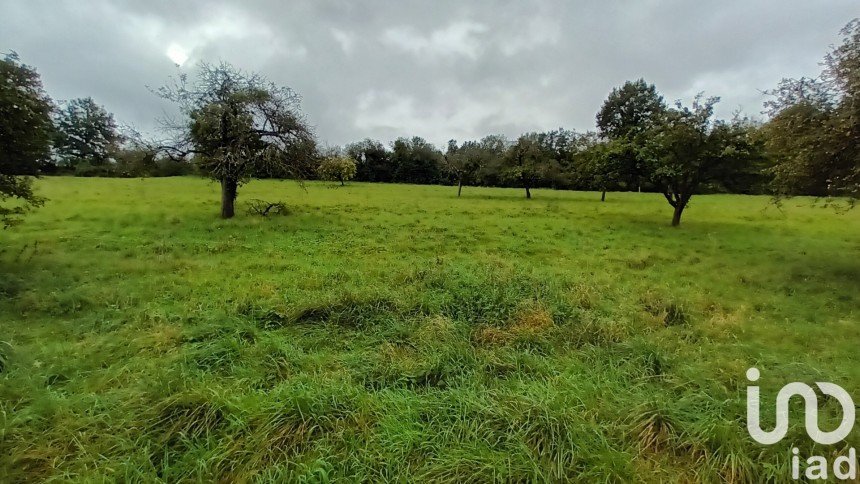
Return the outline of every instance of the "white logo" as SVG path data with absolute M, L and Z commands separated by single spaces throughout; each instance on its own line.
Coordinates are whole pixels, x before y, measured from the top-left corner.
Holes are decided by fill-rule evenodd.
M 819 444 L 826 445 L 834 444 L 846 438 L 851 431 L 855 420 L 855 408 L 853 400 L 847 392 L 840 386 L 829 382 L 816 382 L 816 385 L 823 394 L 835 397 L 842 407 L 843 411 L 843 417 L 841 423 L 835 430 L 827 432 L 821 430 L 818 425 L 818 405 L 816 392 L 810 386 L 799 382 L 793 382 L 784 386 L 778 393 L 776 400 L 776 424 L 774 429 L 770 431 L 762 430 L 760 424 L 760 395 L 758 386 L 747 386 L 747 426 L 750 436 L 760 444 L 769 445 L 777 443 L 786 435 L 789 425 L 788 403 L 791 398 L 796 395 L 803 397 L 805 405 L 805 423 L 806 431 L 810 438 Z M 746 373 L 747 379 L 751 382 L 756 382 L 760 377 L 760 371 L 755 368 L 749 368 Z

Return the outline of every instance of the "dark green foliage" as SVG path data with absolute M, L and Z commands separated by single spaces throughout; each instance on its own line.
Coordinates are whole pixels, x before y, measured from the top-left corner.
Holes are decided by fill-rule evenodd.
M 531 189 L 537 186 L 550 167 L 551 159 L 547 156 L 546 147 L 543 143 L 539 133 L 529 133 L 519 137 L 515 143 L 511 145 L 502 159 L 500 173 L 502 178 L 515 186 L 524 187 L 526 198 L 531 198 Z
M 713 107 L 720 98 L 703 99 L 697 96 L 690 109 L 679 104 L 666 113 L 665 120 L 648 132 L 648 139 L 646 147 L 649 174 L 651 179 L 674 209 L 673 226 L 679 225 L 682 213 L 692 197 L 705 184 L 727 184 L 746 168 L 762 159 L 761 151 L 753 136 L 745 119 L 735 119 L 729 122 L 713 119 Z
M 391 154 L 382 143 L 369 139 L 347 145 L 345 149 L 346 154 L 352 158 L 356 163 L 357 170 L 355 179 L 358 181 L 377 182 L 390 182 L 394 181 L 394 167 L 391 160 Z
M 647 173 L 642 148 L 638 143 L 645 140 L 630 141 L 626 137 L 602 141 L 594 140 L 578 157 L 581 175 L 589 179 L 584 183 L 585 187 L 598 190 L 604 193 L 611 190 L 633 190 L 640 186 Z
M 772 119 L 762 128 L 765 144 L 773 160 L 774 189 L 778 195 L 805 194 L 856 198 L 860 197 L 860 59 L 860 19 L 854 19 L 842 29 L 843 40 L 823 59 L 824 71 L 819 79 L 784 79 L 771 94 L 774 98 L 766 103 Z
M 0 222 L 5 228 L 19 221 L 18 215 L 43 204 L 44 200 L 33 193 L 31 177 L 38 175 L 43 167 L 49 162 L 51 137 L 53 132 L 50 116 L 52 105 L 50 98 L 44 93 L 39 75 L 33 68 L 21 63 L 17 55 L 13 53 L 5 56 L 0 62 L 0 201 L 15 199 L 11 205 L 0 206 Z
M 661 119 L 666 109 L 666 105 L 653 84 L 649 84 L 642 78 L 635 81 L 627 81 L 621 88 L 614 88 L 602 106 L 597 115 L 597 127 L 600 135 L 608 139 L 619 139 L 624 138 L 631 140 L 649 129 Z
M 463 184 L 476 184 L 492 185 L 501 183 L 501 163 L 509 143 L 504 137 L 496 135 L 486 137 L 479 141 L 467 141 L 458 147 L 456 140 L 450 140 L 443 160 L 443 169 L 453 180 L 458 186 L 458 196 L 460 196 Z
M 12 347 L 9 343 L 4 341 L 0 341 L 0 375 L 6 370 L 9 365 L 12 351 Z
M 91 167 L 103 167 L 114 161 L 114 157 L 122 140 L 112 114 L 96 103 L 91 97 L 72 100 L 64 103 L 58 113 L 55 120 L 56 133 L 54 145 L 59 161 L 62 166 L 74 169 L 81 164 L 85 164 Z
M 441 169 L 442 155 L 436 147 L 419 137 L 414 137 L 410 139 L 400 138 L 393 142 L 391 153 L 391 162 L 394 168 L 393 181 L 401 183 L 434 184 L 439 183 L 442 173 Z
M 629 190 L 642 185 L 647 179 L 647 152 L 643 149 L 649 135 L 649 131 L 662 122 L 666 113 L 666 105 L 653 84 L 648 84 L 642 78 L 635 81 L 628 81 L 619 88 L 614 88 L 603 104 L 596 117 L 598 132 L 606 142 L 592 144 L 586 159 L 585 170 L 592 179 L 592 187 L 603 192 L 602 201 L 607 190 L 625 189 Z

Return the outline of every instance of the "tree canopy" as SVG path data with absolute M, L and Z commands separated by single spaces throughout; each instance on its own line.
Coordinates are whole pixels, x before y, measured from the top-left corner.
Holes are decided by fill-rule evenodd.
M 674 108 L 667 111 L 664 121 L 654 127 L 649 133 L 647 146 L 650 177 L 674 210 L 672 225 L 676 226 L 680 224 L 682 214 L 694 194 L 706 183 L 722 184 L 727 183 L 760 155 L 744 120 L 738 119 L 727 121 L 713 119 L 714 106 L 720 99 L 716 97 L 704 99 L 699 95 L 689 108 L 678 102 Z
M 238 186 L 253 175 L 278 172 L 301 178 L 307 175 L 306 171 L 311 165 L 306 159 L 315 156 L 315 143 L 313 134 L 299 109 L 300 97 L 289 88 L 276 85 L 258 74 L 247 73 L 225 63 L 217 65 L 201 64 L 196 79 L 189 81 L 185 75 L 157 91 L 159 95 L 178 104 L 188 121 L 169 125 L 177 135 L 171 142 L 159 147 L 175 158 L 192 154 L 203 172 L 221 183 L 222 193 L 221 217 L 232 218 Z
M 596 125 L 600 134 L 609 139 L 630 138 L 644 132 L 660 120 L 666 108 L 665 103 L 653 84 L 649 84 L 642 78 L 635 81 L 627 81 L 619 88 L 614 88 L 604 102 L 596 117 Z
M 103 166 L 111 162 L 117 151 L 122 138 L 119 133 L 114 117 L 90 97 L 70 100 L 63 105 L 56 117 L 56 135 L 54 147 L 61 164 L 72 167 L 83 163 L 95 166 Z
M 43 203 L 43 199 L 33 193 L 31 177 L 39 174 L 43 166 L 49 162 L 53 130 L 50 116 L 53 108 L 52 102 L 43 89 L 40 77 L 34 68 L 21 63 L 19 58 L 14 52 L 0 60 L 0 200 L 17 199 L 13 204 L 0 206 L 0 222 L 6 227 L 19 221 L 19 215 Z
M 783 79 L 775 89 L 769 92 L 772 98 L 765 104 L 772 119 L 762 128 L 765 144 L 774 162 L 772 170 L 775 190 L 779 196 L 798 194 L 848 197 L 853 200 L 860 197 L 860 19 L 854 19 L 842 29 L 842 42 L 826 55 L 823 62 L 824 69 L 819 78 Z
M 318 173 L 323 180 L 335 181 L 339 181 L 342 187 L 345 182 L 354 178 L 357 170 L 355 161 L 351 158 L 347 156 L 338 155 L 324 158 L 321 162 L 318 168 Z
M 394 169 L 394 181 L 408 183 L 432 184 L 441 181 L 441 172 L 442 154 L 435 146 L 418 136 L 410 138 L 399 138 L 392 143 L 391 159 Z

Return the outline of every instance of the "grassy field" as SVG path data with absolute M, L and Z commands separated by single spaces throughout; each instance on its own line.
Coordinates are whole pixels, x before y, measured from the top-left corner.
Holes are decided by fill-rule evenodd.
M 669 227 L 671 209 L 659 194 L 610 193 L 603 204 L 595 193 L 536 190 L 531 201 L 519 190 L 466 187 L 458 200 L 455 188 L 354 183 L 342 188 L 313 182 L 304 190 L 291 181 L 254 181 L 240 190 L 236 219 L 218 220 L 218 187 L 197 178 L 129 179 L 45 178 L 37 186 L 49 203 L 0 237 L 0 481 L 36 480 L 375 481 L 406 480 L 451 481 L 733 481 L 788 480 L 792 444 L 806 454 L 830 455 L 860 444 L 857 426 L 843 447 L 813 447 L 796 412 L 788 438 L 771 447 L 755 444 L 745 431 L 746 368 L 760 368 L 765 426 L 772 422 L 775 391 L 789 381 L 833 381 L 860 399 L 860 291 L 860 209 L 839 214 L 794 198 L 779 210 L 764 196 L 696 196 L 678 229 Z M 263 218 L 243 212 L 252 198 L 286 201 L 290 214 Z M 839 403 L 827 400 L 822 410 L 833 423 Z

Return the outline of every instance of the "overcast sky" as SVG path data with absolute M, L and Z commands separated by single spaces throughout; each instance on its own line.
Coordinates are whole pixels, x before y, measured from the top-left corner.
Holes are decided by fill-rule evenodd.
M 838 30 L 860 12 L 858 0 L 756 0 L 518 1 L 233 1 L 112 1 L 2 0 L 0 7 L 0 52 L 14 51 L 40 72 L 48 93 L 57 100 L 92 96 L 122 122 L 150 131 L 166 106 L 145 87 L 162 85 L 176 70 L 193 71 L 196 62 L 223 60 L 260 73 L 301 93 L 303 109 L 322 141 L 336 145 L 368 137 L 385 141 L 416 134 L 442 146 L 447 139 L 474 139 L 493 132 L 514 137 L 522 132 L 563 127 L 585 131 L 594 127 L 594 115 L 613 86 L 640 77 L 656 84 L 667 100 L 691 99 L 699 90 L 722 98 L 720 115 L 728 116 L 737 108 L 758 116 L 763 98 L 761 90 L 773 87 L 782 77 L 816 76 L 827 47 L 839 39 Z

